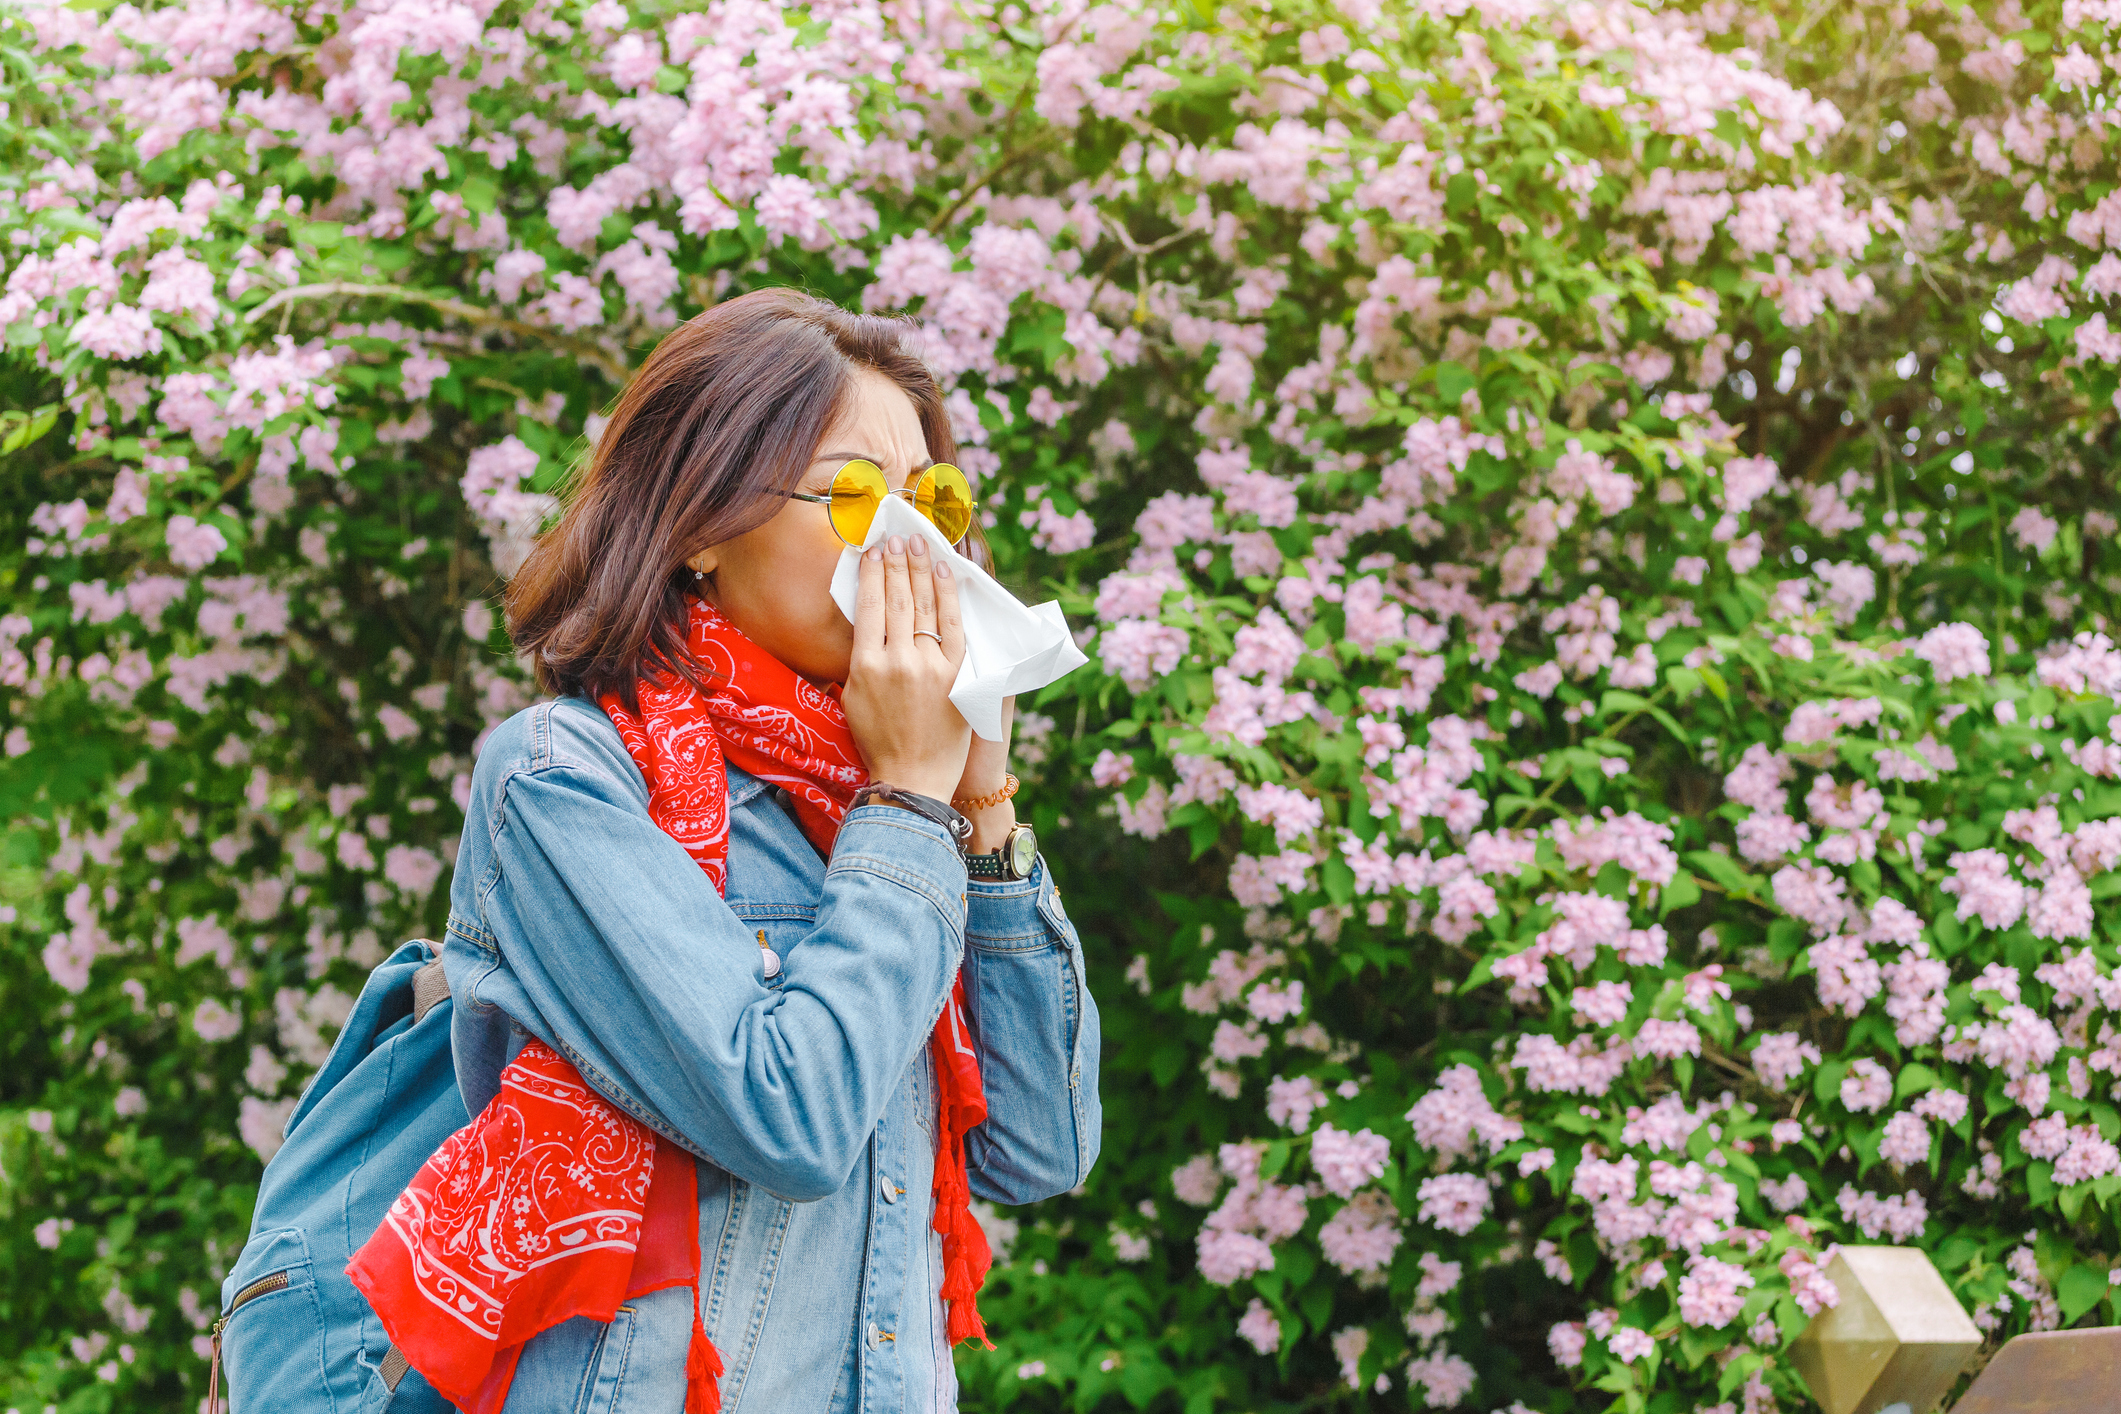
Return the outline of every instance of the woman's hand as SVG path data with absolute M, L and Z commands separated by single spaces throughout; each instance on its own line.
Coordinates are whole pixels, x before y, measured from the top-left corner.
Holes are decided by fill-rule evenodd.
M 953 798 L 957 802 L 989 795 L 1004 786 L 1008 772 L 1008 759 L 1013 730 L 1014 696 L 1005 700 L 1002 712 L 1002 739 L 995 743 L 975 734 L 971 740 L 965 771 Z M 981 809 L 957 806 L 974 825 L 974 834 L 966 849 L 972 853 L 987 853 L 999 848 L 1016 819 L 1014 799 Z
M 956 799 L 975 798 L 989 794 L 1003 786 L 1008 772 L 1008 759 L 1013 730 L 1014 697 L 1005 699 L 1002 710 L 1002 736 L 1000 742 L 989 741 L 975 734 L 971 740 L 965 770 L 955 793 Z
M 895 534 L 883 546 L 865 552 L 860 561 L 854 648 L 842 700 L 857 745 L 874 780 L 944 801 L 951 800 L 966 772 L 971 730 L 948 696 L 965 652 L 957 585 L 946 564 L 936 562 L 919 536 L 910 543 Z

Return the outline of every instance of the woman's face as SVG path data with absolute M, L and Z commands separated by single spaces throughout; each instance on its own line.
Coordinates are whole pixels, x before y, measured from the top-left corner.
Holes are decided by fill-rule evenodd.
M 700 588 L 743 634 L 783 663 L 816 682 L 844 682 L 849 672 L 854 628 L 830 597 L 829 586 L 844 544 L 832 528 L 828 506 L 790 499 L 774 518 L 739 537 L 708 549 L 689 563 L 709 575 Z M 930 461 L 915 405 L 903 390 L 882 375 L 866 370 L 856 374 L 843 414 L 826 432 L 797 490 L 826 495 L 838 468 L 850 458 L 864 458 L 878 465 L 894 488 L 911 484 Z

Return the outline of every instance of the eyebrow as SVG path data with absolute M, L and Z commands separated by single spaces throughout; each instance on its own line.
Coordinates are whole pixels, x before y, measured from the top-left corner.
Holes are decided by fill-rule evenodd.
M 885 464 L 885 459 L 873 453 L 860 451 L 841 451 L 821 454 L 813 459 L 812 465 L 829 461 L 842 461 L 858 458 L 868 461 L 882 469 Z M 936 464 L 933 458 L 929 458 L 910 468 L 910 474 L 917 474 L 929 467 Z

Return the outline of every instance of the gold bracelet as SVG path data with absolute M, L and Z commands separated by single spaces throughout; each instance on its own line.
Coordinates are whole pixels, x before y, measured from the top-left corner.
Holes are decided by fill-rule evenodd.
M 1012 773 L 1005 773 L 1005 783 L 992 793 L 976 797 L 962 797 L 954 799 L 951 803 L 955 808 L 977 810 L 990 808 L 1010 800 L 1019 790 L 1019 779 Z

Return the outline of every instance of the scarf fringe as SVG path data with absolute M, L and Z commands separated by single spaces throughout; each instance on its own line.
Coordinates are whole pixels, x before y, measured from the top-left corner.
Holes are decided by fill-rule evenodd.
M 718 1382 L 724 1370 L 719 1352 L 707 1336 L 698 1314 L 701 1292 L 694 1288 L 694 1319 L 687 1357 L 687 1387 L 684 1414 L 719 1414 L 721 1399 Z
M 937 1160 L 933 1188 L 935 1211 L 932 1226 L 942 1237 L 944 1272 L 939 1294 L 949 1305 L 946 1334 L 949 1345 L 977 1339 L 986 1349 L 994 1349 L 977 1306 L 977 1297 L 992 1263 L 992 1253 L 985 1233 L 971 1209 L 962 1136 L 945 1125 Z

